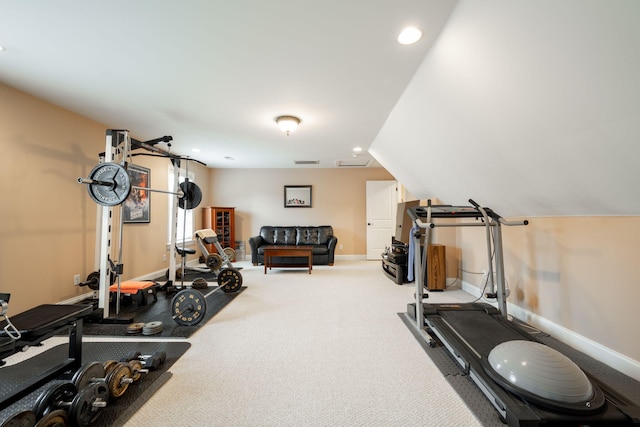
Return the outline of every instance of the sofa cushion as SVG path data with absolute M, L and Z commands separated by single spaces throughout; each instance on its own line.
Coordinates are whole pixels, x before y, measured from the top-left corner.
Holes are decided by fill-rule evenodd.
M 283 245 L 296 245 L 296 232 L 295 227 L 279 227 L 263 226 L 260 230 L 260 235 L 263 239 L 265 244 L 270 245 L 282 244 Z
M 296 245 L 326 245 L 333 234 L 333 230 L 331 226 L 312 226 L 308 227 L 296 227 Z

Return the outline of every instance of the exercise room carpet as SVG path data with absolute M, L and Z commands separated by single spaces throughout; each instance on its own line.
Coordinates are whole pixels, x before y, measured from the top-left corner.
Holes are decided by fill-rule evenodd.
M 241 287 L 237 293 L 225 293 L 221 291 L 215 291 L 218 286 L 210 286 L 200 291 L 206 296 L 207 306 L 204 318 L 201 322 L 194 326 L 180 326 L 172 318 L 170 306 L 175 293 L 167 295 L 164 291 L 159 291 L 155 303 L 151 297 L 147 306 L 139 307 L 134 303 L 122 304 L 118 318 L 125 319 L 132 319 L 131 322 L 117 324 L 111 323 L 94 323 L 92 318 L 84 322 L 83 335 L 88 336 L 127 336 L 131 337 L 142 336 L 142 333 L 132 334 L 127 334 L 127 327 L 132 323 L 145 323 L 162 321 L 162 332 L 148 337 L 176 337 L 187 338 L 218 313 L 238 295 L 244 291 L 245 287 Z M 115 318 L 115 310 L 112 306 L 110 312 Z M 96 321 L 102 320 L 99 311 Z
M 189 348 L 191 344 L 183 341 L 165 342 L 110 342 L 83 342 L 83 360 L 85 364 L 94 361 L 118 360 L 131 351 L 139 351 L 143 354 L 152 354 L 158 351 L 165 351 L 167 355 L 165 362 L 159 369 L 142 375 L 140 380 L 130 385 L 124 394 L 118 399 L 111 400 L 105 409 L 101 413 L 93 426 L 98 427 L 105 426 L 123 426 L 129 419 L 172 375 L 168 370 Z M 0 392 L 6 394 L 11 392 L 11 387 L 45 369 L 66 359 L 68 355 L 68 344 L 61 344 L 31 358 L 11 366 L 0 368 L 0 373 L 2 380 L 0 384 Z M 13 414 L 25 410 L 32 410 L 39 395 L 56 383 L 66 381 L 62 378 L 53 381 L 42 387 L 0 412 L 0 424 Z

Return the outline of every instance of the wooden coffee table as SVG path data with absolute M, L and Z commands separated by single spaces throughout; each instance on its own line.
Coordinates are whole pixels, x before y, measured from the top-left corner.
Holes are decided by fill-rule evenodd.
M 281 268 L 298 268 L 304 266 L 303 264 L 274 264 L 272 258 L 273 257 L 306 257 L 308 261 L 308 270 L 310 275 L 312 270 L 313 252 L 311 246 L 281 245 L 276 245 L 272 246 L 264 246 L 264 273 L 267 274 L 267 269 L 271 269 L 272 267 Z

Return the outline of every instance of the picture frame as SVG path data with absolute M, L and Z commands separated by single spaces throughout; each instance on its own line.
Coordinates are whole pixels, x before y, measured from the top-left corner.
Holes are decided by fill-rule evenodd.
M 284 185 L 284 208 L 312 208 L 312 185 Z
M 123 223 L 150 223 L 150 191 L 133 187 L 139 187 L 150 188 L 150 169 L 141 166 L 129 164 L 127 169 L 130 178 L 130 182 L 132 187 L 129 195 L 122 206 Z

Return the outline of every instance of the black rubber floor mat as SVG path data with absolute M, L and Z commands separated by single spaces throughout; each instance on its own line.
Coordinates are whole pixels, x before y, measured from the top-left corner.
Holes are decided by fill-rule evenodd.
M 122 425 L 127 421 L 123 418 L 129 417 L 158 389 L 164 384 L 170 375 L 169 368 L 190 348 L 190 343 L 182 341 L 178 342 L 83 342 L 83 364 L 97 361 L 103 363 L 109 360 L 118 360 L 132 351 L 138 351 L 144 354 L 151 354 L 162 351 L 166 353 L 165 362 L 157 369 L 145 374 L 137 381 L 131 384 L 120 398 L 110 400 L 106 407 L 101 411 L 96 421 L 91 425 L 96 427 Z M 55 347 L 32 358 L 15 365 L 0 368 L 0 392 L 3 396 L 12 391 L 24 378 L 39 374 L 39 370 L 60 362 L 68 356 L 68 346 L 64 344 Z M 71 378 L 73 373 L 69 373 L 41 387 L 21 400 L 0 411 L 0 425 L 15 413 L 27 410 L 32 410 L 39 396 L 55 384 L 67 381 Z
M 203 320 L 195 326 L 179 326 L 172 317 L 170 309 L 171 302 L 175 294 L 166 295 L 164 291 L 158 292 L 157 301 L 150 301 L 147 306 L 137 307 L 134 303 L 121 307 L 119 318 L 130 321 L 121 323 L 100 323 L 102 319 L 99 311 L 96 318 L 85 320 L 83 330 L 83 335 L 88 336 L 136 336 L 127 332 L 127 327 L 132 323 L 162 322 L 162 329 L 160 333 L 149 335 L 153 337 L 177 337 L 184 338 L 188 337 L 205 324 L 247 288 L 241 287 L 239 291 L 234 293 L 226 293 L 221 290 L 213 292 L 216 288 L 210 288 L 200 291 L 206 296 L 207 306 Z M 138 336 L 143 336 L 141 331 Z

